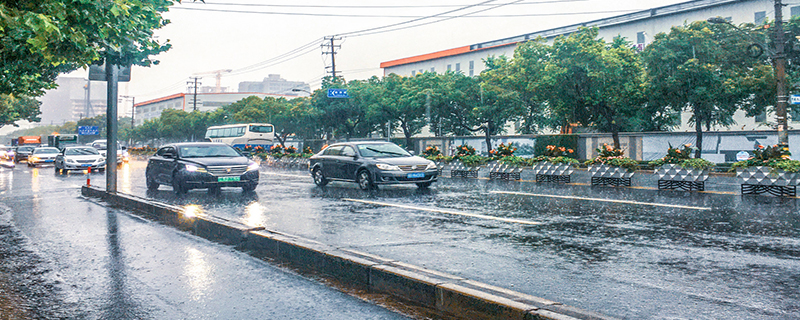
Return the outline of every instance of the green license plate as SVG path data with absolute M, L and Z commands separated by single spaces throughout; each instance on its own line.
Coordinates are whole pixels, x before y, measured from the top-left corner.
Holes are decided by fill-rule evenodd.
M 218 177 L 218 182 L 227 182 L 236 181 L 240 181 L 240 177 L 238 176 L 233 176 L 229 177 Z

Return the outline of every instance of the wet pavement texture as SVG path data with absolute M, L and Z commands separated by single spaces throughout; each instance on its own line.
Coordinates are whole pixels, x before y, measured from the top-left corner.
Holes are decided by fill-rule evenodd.
M 79 186 L 85 183 L 87 176 L 79 172 L 57 177 L 51 168 L 34 169 L 19 167 L 13 169 L 0 168 L 0 308 L 0 319 L 264 319 L 402 319 L 406 317 L 333 289 L 321 283 L 223 246 L 138 217 L 80 196 Z M 124 165 L 120 172 L 120 184 L 135 185 L 132 173 L 135 165 Z M 90 174 L 92 181 L 104 182 L 103 174 Z
M 144 185 L 144 161 L 135 161 L 119 170 L 119 191 L 178 205 L 196 205 L 206 213 L 308 238 L 332 245 L 348 247 L 626 319 L 800 319 L 800 225 L 799 200 L 730 194 L 738 188 L 733 178 L 723 177 L 716 181 L 718 193 L 659 191 L 648 188 L 591 187 L 580 182 L 589 182 L 585 172 L 576 172 L 574 184 L 563 184 L 443 178 L 428 190 L 419 190 L 414 186 L 388 186 L 365 193 L 354 184 L 333 182 L 324 188 L 316 187 L 306 171 L 262 168 L 261 181 L 255 193 L 242 193 L 240 189 L 224 189 L 220 194 L 209 194 L 202 189 L 177 197 L 169 186 L 148 192 Z M 62 177 L 46 177 L 66 183 L 82 184 L 86 177 L 80 173 Z M 633 184 L 655 186 L 655 176 L 637 173 Z M 103 175 L 93 175 L 93 185 L 104 185 Z

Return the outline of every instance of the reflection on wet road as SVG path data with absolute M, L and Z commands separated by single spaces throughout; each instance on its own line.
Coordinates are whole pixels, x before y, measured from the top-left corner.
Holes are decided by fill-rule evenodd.
M 314 186 L 307 172 L 263 169 L 257 192 L 243 193 L 238 189 L 227 189 L 213 196 L 202 189 L 177 198 L 168 186 L 148 193 L 144 185 L 144 162 L 131 162 L 129 187 L 132 193 L 177 205 L 200 205 L 202 212 L 327 243 L 356 249 L 623 318 L 638 319 L 765 319 L 800 319 L 800 216 L 796 199 L 585 186 L 443 178 L 428 191 L 406 186 L 391 186 L 368 192 L 360 191 L 355 184 L 333 183 L 323 188 Z M 525 220 L 533 224 L 514 223 Z

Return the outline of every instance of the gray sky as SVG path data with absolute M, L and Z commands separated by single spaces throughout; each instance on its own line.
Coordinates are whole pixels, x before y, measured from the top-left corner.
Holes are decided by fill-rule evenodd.
M 346 33 L 400 23 L 423 17 L 454 11 L 434 19 L 425 19 L 397 27 L 405 27 L 426 23 L 431 24 L 382 33 L 344 36 L 336 58 L 337 68 L 347 80 L 362 79 L 383 74 L 378 64 L 387 61 L 536 31 L 686 1 L 678 0 L 494 0 L 372 0 L 308 1 L 206 0 L 205 4 L 184 0 L 184 4 L 175 4 L 165 16 L 172 22 L 156 33 L 160 41 L 168 39 L 173 46 L 171 50 L 156 57 L 161 63 L 150 68 L 134 67 L 130 84 L 120 87 L 120 94 L 134 96 L 140 102 L 186 91 L 186 83 L 193 74 L 223 69 L 241 70 L 235 74 L 222 77 L 222 85 L 236 91 L 241 81 L 260 81 L 269 74 L 279 74 L 286 80 L 308 82 L 313 89 L 318 87 L 330 57 L 322 55 L 320 45 L 324 36 Z M 291 52 L 302 47 L 300 51 L 261 68 L 247 68 Z M 214 76 L 206 73 L 201 85 L 214 86 Z M 459 17 L 436 23 L 429 22 L 455 16 Z M 70 76 L 85 76 L 85 71 L 77 71 Z M 457 10 L 467 6 L 473 7 L 463 10 Z

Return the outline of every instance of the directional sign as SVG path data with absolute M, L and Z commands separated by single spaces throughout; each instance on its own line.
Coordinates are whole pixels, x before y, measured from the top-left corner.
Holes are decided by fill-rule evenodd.
M 796 105 L 800 104 L 800 95 L 791 95 L 790 98 L 790 104 L 795 105 Z
M 99 135 L 100 131 L 98 126 L 80 126 L 79 125 L 78 130 L 79 135 Z
M 327 97 L 330 98 L 349 98 L 349 96 L 347 92 L 347 89 L 328 89 L 327 93 Z

